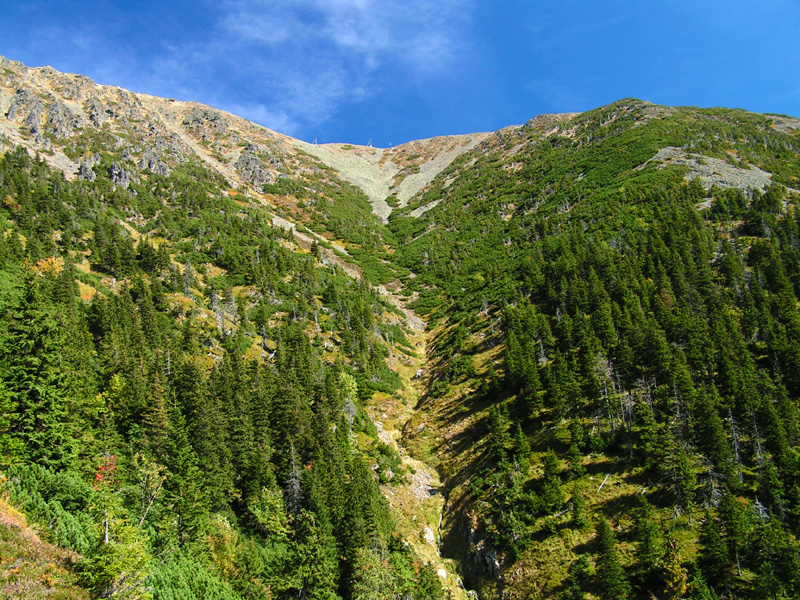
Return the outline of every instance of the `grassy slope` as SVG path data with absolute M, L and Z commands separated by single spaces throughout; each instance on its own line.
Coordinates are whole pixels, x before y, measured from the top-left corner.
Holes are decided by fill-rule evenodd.
M 35 529 L 27 524 L 24 516 L 7 502 L 6 498 L 0 498 L 0 596 L 12 600 L 36 600 L 46 598 L 62 600 L 83 600 L 89 598 L 89 593 L 77 586 L 77 578 L 73 570 L 75 563 L 80 557 L 73 552 L 67 551 L 52 545 L 42 539 Z

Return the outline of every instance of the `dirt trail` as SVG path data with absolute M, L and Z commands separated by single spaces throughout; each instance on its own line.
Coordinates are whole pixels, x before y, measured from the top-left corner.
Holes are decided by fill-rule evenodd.
M 423 379 L 417 376 L 424 366 L 426 359 L 427 335 L 424 322 L 412 310 L 407 308 L 399 296 L 390 295 L 392 302 L 405 314 L 410 334 L 407 338 L 414 344 L 415 357 L 392 349 L 391 366 L 403 377 L 404 387 L 401 393 L 383 397 L 367 409 L 378 429 L 380 440 L 397 451 L 407 472 L 405 482 L 401 484 L 390 484 L 382 486 L 382 491 L 390 504 L 400 532 L 425 562 L 431 565 L 437 572 L 443 585 L 455 600 L 466 600 L 466 596 L 458 578 L 454 561 L 442 557 L 440 553 L 440 524 L 446 501 L 441 480 L 433 467 L 420 460 L 411 457 L 403 444 L 402 429 L 413 414 L 418 400 L 423 391 Z

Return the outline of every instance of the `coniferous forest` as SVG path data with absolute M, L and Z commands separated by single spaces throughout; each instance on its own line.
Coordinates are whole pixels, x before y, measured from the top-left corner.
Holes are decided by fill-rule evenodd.
M 69 178 L 25 147 L 3 142 L 0 165 L 0 507 L 6 520 L 20 514 L 66 559 L 47 584 L 67 598 L 237 599 L 433 599 L 474 594 L 481 598 L 800 598 L 800 266 L 800 124 L 792 118 L 721 109 L 671 108 L 625 100 L 579 115 L 541 117 L 495 134 L 461 155 L 385 223 L 370 215 L 365 197 L 310 161 L 307 177 L 291 172 L 256 191 L 291 206 L 284 213 L 317 242 L 301 248 L 293 231 L 273 226 L 274 211 L 199 160 L 182 160 L 120 186 L 115 142 L 88 130 L 77 140 L 51 139 L 76 157 L 95 154 L 97 177 Z M 420 393 L 400 440 L 411 456 L 438 470 L 445 500 L 435 548 L 455 564 L 460 584 L 451 584 L 413 549 L 391 497 L 414 474 L 370 417 L 413 385 Z M 15 528 L 0 527 L 0 562 L 7 591 L 25 597 L 17 562 Z M 426 348 L 413 344 L 399 299 L 426 322 Z M 421 360 L 414 382 L 399 372 L 397 356 Z
M 191 173 L 176 173 L 157 181 L 145 199 L 103 184 L 71 183 L 22 149 L 7 151 L 0 160 L 0 183 L 5 229 L 0 237 L 2 308 L 0 456 L 9 500 L 46 531 L 51 541 L 82 556 L 75 564 L 76 582 L 94 597 L 174 599 L 442 597 L 436 573 L 421 563 L 394 532 L 388 506 L 365 459 L 363 439 L 375 439 L 375 427 L 360 406 L 376 390 L 392 391 L 399 383 L 386 364 L 385 336 L 398 327 L 380 316 L 391 309 L 366 283 L 360 284 L 337 269 L 317 265 L 312 255 L 290 250 L 282 231 L 261 223 L 258 214 L 234 217 L 239 205 L 221 193 L 220 182 Z M 120 223 L 120 215 L 143 201 L 160 203 L 153 229 L 136 240 Z M 341 350 L 337 361 L 322 360 L 322 338 L 308 333 L 324 330 Z M 176 244 L 166 240 L 192 239 L 176 267 Z M 74 258 L 88 256 L 93 272 L 78 270 Z M 114 276 L 112 288 L 103 290 L 96 273 Z M 224 274 L 196 273 L 193 264 Z M 198 247 L 212 256 L 198 259 Z
M 629 99 L 557 124 L 555 133 L 543 137 L 531 121 L 528 131 L 499 140 L 494 150 L 445 174 L 451 185 L 429 191 L 423 201 L 440 203 L 417 220 L 392 215 L 403 265 L 420 273 L 408 286 L 419 295 L 415 305 L 436 325 L 437 378 L 425 402 L 481 418 L 472 430 L 484 433 L 479 455 L 465 443 L 450 454 L 472 457 L 469 478 L 453 472 L 455 490 L 469 507 L 472 539 L 473 579 L 487 596 L 501 592 L 544 597 L 793 598 L 800 594 L 798 533 L 800 505 L 798 342 L 800 338 L 797 190 L 799 140 L 776 131 L 769 117 L 719 110 L 673 109 L 656 117 L 652 106 Z M 773 180 L 762 190 L 707 184 L 688 173 L 691 167 L 651 159 L 663 148 L 683 148 L 692 164 L 721 163 L 746 169 L 772 168 Z

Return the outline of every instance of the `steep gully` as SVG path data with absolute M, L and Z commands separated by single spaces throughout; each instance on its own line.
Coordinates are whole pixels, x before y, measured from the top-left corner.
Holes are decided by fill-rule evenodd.
M 405 327 L 407 338 L 413 345 L 414 353 L 402 352 L 396 344 L 390 344 L 389 365 L 401 377 L 404 387 L 396 394 L 378 394 L 374 402 L 365 408 L 377 428 L 380 441 L 394 449 L 400 457 L 404 473 L 380 487 L 390 506 L 400 534 L 422 559 L 433 567 L 439 576 L 442 584 L 453 600 L 465 600 L 474 593 L 464 589 L 458 574 L 456 562 L 442 555 L 442 524 L 447 508 L 446 487 L 435 467 L 411 455 L 403 434 L 407 424 L 415 415 L 419 401 L 425 394 L 428 383 L 427 368 L 428 343 L 431 332 L 426 329 L 426 324 L 406 303 L 403 297 L 380 286 L 375 289 L 405 315 Z M 360 279 L 361 273 L 357 266 L 330 252 L 325 258 L 341 267 L 353 278 Z M 298 232 L 290 221 L 274 223 L 291 231 L 298 246 L 309 249 L 313 240 L 308 235 Z
M 394 348 L 390 349 L 390 362 L 393 369 L 401 375 L 405 386 L 400 394 L 379 397 L 367 410 L 377 427 L 380 440 L 394 449 L 399 455 L 406 473 L 405 480 L 384 485 L 382 490 L 393 511 L 400 532 L 423 560 L 434 567 L 450 597 L 458 600 L 467 599 L 467 594 L 457 573 L 455 562 L 441 554 L 442 522 L 447 506 L 445 487 L 435 468 L 419 459 L 412 457 L 405 445 L 403 434 L 404 427 L 414 414 L 418 401 L 424 394 L 427 383 L 426 366 L 429 334 L 424 323 L 403 301 L 399 296 L 393 294 L 388 297 L 406 316 L 408 336 L 415 348 L 415 356 L 410 356 Z
M 379 285 L 376 289 L 405 315 L 405 328 L 408 340 L 413 344 L 414 353 L 402 352 L 396 344 L 390 344 L 389 365 L 403 380 L 403 388 L 396 394 L 380 394 L 366 409 L 377 428 L 380 441 L 394 449 L 400 457 L 404 473 L 381 487 L 382 491 L 390 506 L 399 531 L 405 540 L 426 563 L 432 565 L 439 576 L 442 584 L 453 600 L 466 600 L 468 593 L 463 587 L 454 561 L 441 555 L 442 523 L 447 507 L 445 487 L 435 467 L 411 455 L 406 445 L 403 433 L 405 426 L 415 415 L 419 399 L 425 395 L 427 384 L 427 355 L 430 332 L 426 328 L 426 324 L 406 303 L 402 296 Z M 297 230 L 292 222 L 277 217 L 272 224 L 292 232 L 295 244 L 309 250 L 313 241 L 311 237 Z M 360 268 L 341 257 L 330 252 L 324 255 L 325 260 L 335 263 L 354 279 L 361 279 Z
M 464 600 L 475 595 L 463 588 L 455 561 L 441 555 L 442 523 L 447 507 L 446 488 L 435 467 L 412 456 L 405 443 L 403 431 L 416 412 L 419 400 L 425 395 L 427 384 L 427 357 L 429 334 L 425 322 L 408 307 L 404 298 L 396 292 L 400 283 L 396 281 L 393 292 L 379 285 L 377 291 L 392 302 L 405 316 L 405 329 L 414 349 L 413 353 L 402 352 L 395 345 L 390 344 L 389 366 L 401 376 L 403 387 L 399 393 L 380 395 L 366 409 L 378 429 L 379 439 L 397 452 L 402 462 L 404 473 L 381 487 L 392 510 L 399 532 L 420 557 L 435 569 L 443 586 L 454 600 Z M 386 150 L 377 148 L 334 145 L 317 146 L 295 141 L 302 149 L 335 169 L 342 178 L 357 186 L 369 197 L 375 214 L 386 222 L 392 209 L 385 200 L 393 192 L 403 206 L 458 157 L 485 139 L 486 133 L 411 142 L 408 146 Z M 292 232 L 294 242 L 308 250 L 314 240 L 308 233 L 298 231 L 294 223 L 275 215 L 273 225 Z M 361 279 L 360 269 L 344 257 L 322 248 L 323 260 L 336 264 L 352 277 Z M 344 247 L 337 248 L 346 255 Z
M 405 327 L 408 339 L 413 345 L 414 353 L 402 352 L 396 344 L 390 344 L 389 365 L 403 380 L 403 388 L 396 394 L 381 394 L 365 409 L 377 427 L 380 441 L 394 449 L 401 459 L 404 473 L 381 487 L 382 491 L 390 506 L 400 534 L 422 559 L 433 567 L 439 576 L 442 584 L 453 600 L 465 600 L 470 593 L 463 588 L 455 560 L 442 556 L 442 523 L 447 507 L 446 487 L 435 467 L 411 455 L 403 435 L 405 426 L 415 415 L 419 401 L 425 394 L 428 383 L 427 370 L 428 341 L 431 334 L 426 328 L 426 324 L 406 303 L 403 297 L 381 286 L 376 289 L 405 315 Z M 308 249 L 313 241 L 310 237 L 297 231 L 290 222 L 278 222 L 275 226 L 282 226 L 291 231 L 298 246 Z M 331 253 L 325 257 L 340 266 L 352 277 L 361 279 L 359 267 Z
M 407 447 L 403 432 L 416 413 L 419 401 L 425 395 L 428 382 L 427 359 L 429 332 L 424 321 L 416 315 L 396 289 L 401 283 L 395 281 L 395 294 L 380 285 L 377 289 L 405 315 L 407 335 L 416 351 L 407 354 L 390 343 L 389 365 L 402 377 L 403 388 L 398 394 L 380 395 L 366 409 L 378 429 L 380 440 L 394 449 L 400 456 L 405 474 L 382 486 L 383 493 L 390 505 L 400 533 L 424 561 L 434 567 L 450 597 L 456 600 L 463 600 L 476 594 L 464 589 L 454 560 L 442 555 L 442 523 L 447 507 L 446 487 L 435 467 L 413 456 Z M 414 142 L 390 149 L 331 144 L 319 146 L 294 141 L 305 151 L 336 170 L 339 176 L 360 188 L 371 201 L 374 213 L 385 222 L 393 209 L 386 201 L 392 194 L 403 207 L 460 155 L 472 149 L 491 134 L 474 134 L 467 136 L 452 136 Z M 296 243 L 308 249 L 312 241 L 307 235 L 297 231 L 290 222 L 276 218 L 272 224 L 292 230 Z M 359 268 L 329 251 L 324 258 L 336 263 L 353 277 L 360 278 Z M 423 421 L 417 428 L 427 426 Z

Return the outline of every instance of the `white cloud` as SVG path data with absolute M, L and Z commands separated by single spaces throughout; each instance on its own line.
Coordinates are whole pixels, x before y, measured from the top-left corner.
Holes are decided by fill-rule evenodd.
M 215 20 L 210 28 L 192 40 L 168 33 L 146 49 L 90 22 L 80 26 L 39 28 L 38 45 L 59 47 L 82 72 L 92 74 L 98 81 L 152 94 L 202 101 L 243 115 L 275 130 L 310 138 L 343 107 L 411 85 L 422 85 L 439 80 L 456 71 L 458 57 L 469 47 L 468 34 L 476 0 L 221 0 L 214 5 L 208 0 L 210 11 Z
M 351 52 L 347 59 L 394 55 L 402 57 L 409 45 L 418 45 L 428 39 L 445 37 L 457 39 L 472 10 L 472 0 L 409 0 L 404 2 L 396 0 L 295 0 L 291 2 L 265 2 L 261 0 L 231 0 L 224 5 L 224 15 L 221 21 L 222 29 L 246 42 L 301 47 L 311 54 L 329 46 L 343 52 Z
M 223 5 L 218 36 L 209 48 L 211 55 L 243 64 L 250 79 L 263 85 L 265 94 L 275 94 L 268 102 L 271 112 L 287 115 L 290 121 L 300 125 L 314 126 L 332 117 L 342 103 L 360 101 L 382 90 L 410 81 L 420 82 L 442 74 L 454 67 L 460 48 L 464 48 L 474 0 L 297 0 L 291 1 L 231 0 Z
M 264 124 L 268 124 L 269 129 L 282 133 L 290 134 L 299 128 L 299 124 L 289 115 L 282 111 L 274 111 L 262 104 L 241 104 L 235 103 L 225 104 L 223 103 L 217 106 L 226 111 L 240 116 L 255 122 Z
M 418 73 L 424 75 L 435 74 L 451 64 L 456 54 L 457 42 L 449 37 L 438 32 L 432 32 L 419 36 L 408 44 L 404 58 Z

